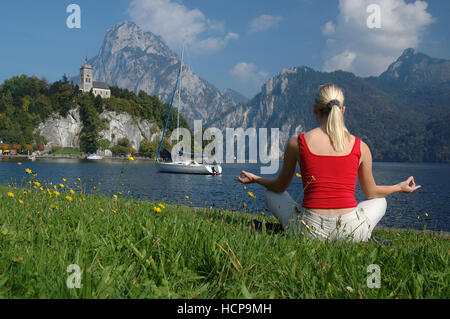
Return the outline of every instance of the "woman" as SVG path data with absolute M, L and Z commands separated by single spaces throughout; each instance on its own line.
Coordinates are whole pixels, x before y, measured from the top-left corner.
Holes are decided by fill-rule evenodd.
M 244 184 L 257 183 L 267 188 L 265 196 L 266 205 L 285 228 L 290 228 L 297 232 L 302 232 L 314 238 L 334 240 L 340 238 L 346 238 L 357 242 L 368 241 L 375 226 L 385 214 L 387 205 L 385 197 L 396 192 L 411 193 L 422 186 L 416 185 L 413 176 L 398 184 L 390 186 L 380 186 L 376 184 L 372 174 L 372 157 L 368 145 L 348 132 L 344 122 L 345 109 L 343 90 L 331 83 L 320 87 L 313 107 L 318 123 L 318 127 L 289 141 L 284 154 L 284 162 L 280 175 L 275 179 L 262 178 L 243 170 L 236 180 Z M 302 210 L 286 191 L 292 180 L 298 162 L 300 166 L 304 190 Z M 358 203 L 355 199 L 356 178 L 359 177 L 360 186 L 368 200 Z

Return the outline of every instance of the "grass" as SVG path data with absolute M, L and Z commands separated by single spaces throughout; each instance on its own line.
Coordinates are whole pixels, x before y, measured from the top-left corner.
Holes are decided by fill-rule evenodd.
M 374 243 L 322 242 L 280 234 L 258 233 L 253 229 L 252 220 L 256 218 L 264 222 L 274 222 L 274 218 L 226 211 L 220 209 L 194 208 L 187 205 L 172 205 L 122 198 L 107 197 L 96 194 L 87 195 L 80 183 L 72 187 L 76 192 L 71 194 L 66 181 L 64 188 L 57 186 L 59 196 L 55 195 L 53 185 L 40 185 L 33 182 L 26 188 L 0 187 L 0 298 L 325 298 L 449 298 L 449 239 L 435 234 L 405 230 L 401 231 L 377 230 L 373 235 L 394 241 L 392 246 L 384 246 Z M 82 271 L 80 289 L 69 289 L 66 282 L 71 274 L 67 270 L 70 264 L 78 264 Z M 379 289 L 367 287 L 368 267 L 376 263 L 381 269 L 381 284 Z

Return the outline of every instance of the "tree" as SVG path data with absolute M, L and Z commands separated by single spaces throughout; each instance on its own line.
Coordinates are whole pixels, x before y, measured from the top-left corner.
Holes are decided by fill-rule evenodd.
M 96 109 L 93 104 L 93 96 L 90 94 L 85 94 L 79 99 L 80 109 L 80 118 L 83 124 L 83 128 L 80 134 L 80 150 L 85 153 L 94 153 L 98 150 L 99 146 L 98 138 L 101 121 L 100 120 Z
M 94 100 L 94 106 L 99 114 L 101 114 L 103 111 L 103 101 L 100 95 L 97 95 Z

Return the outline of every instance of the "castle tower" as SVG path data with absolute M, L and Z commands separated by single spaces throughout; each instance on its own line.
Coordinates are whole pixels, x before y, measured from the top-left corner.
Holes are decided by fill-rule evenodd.
M 93 70 L 92 66 L 88 63 L 88 59 L 86 56 L 86 61 L 82 66 L 80 69 L 80 90 L 84 92 L 89 92 L 93 87 Z

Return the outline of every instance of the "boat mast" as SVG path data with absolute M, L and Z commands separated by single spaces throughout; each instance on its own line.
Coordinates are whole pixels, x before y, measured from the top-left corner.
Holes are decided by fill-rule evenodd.
M 183 67 L 184 51 L 185 47 L 183 42 L 182 55 L 181 54 L 180 70 L 179 83 L 178 96 L 178 103 L 177 126 L 177 144 L 179 141 L 179 129 L 178 131 L 179 125 L 179 117 L 181 105 L 181 96 L 182 78 Z
M 174 90 L 172 96 L 170 104 L 169 111 L 164 128 L 162 136 L 158 149 L 156 161 L 159 161 L 159 158 L 166 130 L 167 130 L 168 123 L 170 118 L 171 111 L 173 106 L 175 96 L 177 91 L 176 92 L 179 82 L 180 82 L 181 72 L 181 65 L 180 63 L 180 67 L 176 81 Z M 183 48 L 183 55 L 184 53 L 184 46 Z

